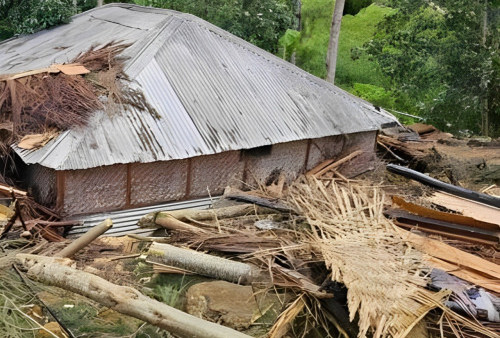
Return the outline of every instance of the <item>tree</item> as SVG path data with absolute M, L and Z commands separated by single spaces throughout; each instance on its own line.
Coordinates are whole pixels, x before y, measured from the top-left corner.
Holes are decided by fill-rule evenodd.
M 335 3 L 334 12 L 332 18 L 328 50 L 326 62 L 327 70 L 327 75 L 326 80 L 330 82 L 334 83 L 336 66 L 339 37 L 344 6 L 345 0 L 336 0 Z
M 287 29 L 292 29 L 296 27 L 296 9 L 298 5 L 297 0 L 136 0 L 137 4 L 162 8 L 167 8 L 195 15 L 225 30 L 270 52 L 275 53 L 278 51 L 278 40 L 285 33 Z
M 441 128 L 455 132 L 466 129 L 487 134 L 495 125 L 485 123 L 496 113 L 491 107 L 497 107 L 499 98 L 490 93 L 496 88 L 495 61 L 498 54 L 498 28 L 498 16 L 493 16 L 492 3 L 481 0 L 436 0 L 432 2 L 424 0 L 394 0 L 389 3 L 399 10 L 385 19 L 374 39 L 366 45 L 368 51 L 380 64 L 385 74 L 391 77 L 393 90 L 399 98 L 404 98 L 420 115 L 428 117 L 430 122 Z
M 76 9 L 73 4 L 73 0 L 46 0 L 42 1 L 38 0 L 0 0 L 0 20 L 4 26 L 8 27 L 7 31 L 12 34 L 27 34 L 56 25 L 67 22 L 72 15 L 76 13 Z

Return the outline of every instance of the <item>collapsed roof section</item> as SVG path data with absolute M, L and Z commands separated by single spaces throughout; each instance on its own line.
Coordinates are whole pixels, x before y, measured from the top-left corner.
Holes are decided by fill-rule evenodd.
M 110 116 L 102 111 L 97 111 L 87 126 L 68 130 L 39 150 L 14 149 L 28 165 L 36 163 L 58 170 L 83 169 L 119 163 L 148 162 L 178 159 L 306 139 L 374 130 L 396 120 L 391 115 L 358 98 L 231 34 L 194 16 L 169 10 L 149 8 L 126 4 L 110 4 L 75 16 L 69 24 L 0 43 L 0 74 L 13 73 L 50 66 L 55 63 L 66 63 L 91 47 L 104 45 L 114 41 L 131 45 L 121 55 L 127 58 L 124 70 L 158 114 L 132 108 L 125 113 Z

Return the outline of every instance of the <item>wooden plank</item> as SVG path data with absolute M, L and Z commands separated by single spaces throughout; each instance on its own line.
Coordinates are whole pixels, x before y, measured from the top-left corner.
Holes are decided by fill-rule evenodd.
M 461 197 L 479 202 L 498 208 L 500 208 L 500 198 L 474 191 L 440 181 L 417 171 L 408 168 L 393 164 L 388 164 L 386 167 L 388 171 L 416 181 L 439 190 Z
M 23 196 L 26 196 L 28 192 L 17 189 L 16 189 L 4 184 L 0 184 L 0 191 L 6 193 L 10 195 L 8 196 L 12 196 L 12 194 Z
M 82 65 L 78 63 L 74 63 L 72 64 L 54 64 L 49 67 L 32 70 L 14 74 L 8 74 L 0 77 L 0 81 L 4 81 L 13 80 L 25 77 L 39 74 L 44 73 L 57 73 L 62 72 L 67 75 L 81 75 L 89 73 L 90 71 Z
M 469 282 L 473 284 L 495 292 L 500 293 L 500 284 L 497 279 L 489 279 L 478 273 L 473 270 L 468 269 L 456 264 L 451 263 L 434 257 L 430 257 L 426 259 L 432 266 L 443 270 L 453 275 Z
M 427 198 L 431 202 L 460 213 L 465 216 L 471 217 L 477 220 L 490 223 L 496 224 L 500 227 L 500 209 L 477 202 L 455 196 L 441 192 L 435 192 L 432 196 Z
M 498 244 L 498 240 L 490 240 L 482 238 L 472 237 L 470 235 L 458 234 L 454 232 L 444 230 L 440 230 L 421 224 L 415 225 L 396 220 L 392 221 L 398 226 L 406 229 L 411 230 L 417 226 L 418 230 L 424 232 L 450 238 L 472 243 L 476 243 L 484 245 L 494 246 Z
M 313 175 L 317 178 L 321 177 L 324 174 L 329 171 L 337 168 L 341 165 L 351 160 L 357 156 L 362 154 L 364 152 L 360 150 L 358 150 L 354 152 L 333 163 L 328 165 L 315 174 Z
M 82 75 L 90 73 L 90 70 L 89 70 L 81 64 L 77 63 L 74 63 L 70 64 L 55 64 L 51 66 L 57 69 L 63 73 L 67 75 Z
M 404 230 L 403 238 L 415 246 L 415 248 L 431 256 L 462 267 L 472 270 L 485 276 L 485 278 L 496 280 L 500 280 L 500 265 L 491 262 L 453 247 L 442 242 L 421 236 Z
M 434 219 L 448 222 L 477 228 L 492 231 L 500 231 L 500 226 L 497 224 L 486 222 L 472 218 L 472 217 L 449 213 L 436 210 L 428 208 L 415 204 L 406 201 L 402 198 L 398 196 L 393 196 L 392 199 L 393 203 L 403 209 L 408 211 L 413 214 Z M 499 219 L 500 221 L 500 214 Z
M 335 162 L 334 161 L 333 159 L 329 159 L 322 162 L 316 166 L 312 169 L 307 172 L 306 175 L 314 175 L 329 165 Z

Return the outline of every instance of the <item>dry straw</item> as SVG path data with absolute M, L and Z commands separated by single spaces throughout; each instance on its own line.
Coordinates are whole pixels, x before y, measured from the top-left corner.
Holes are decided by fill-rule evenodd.
M 468 326 L 488 336 L 496 336 L 482 327 L 444 308 L 443 303 L 450 293 L 446 291 L 436 293 L 425 289 L 429 267 L 424 264 L 423 254 L 415 249 L 403 239 L 402 232 L 383 216 L 384 194 L 380 189 L 374 186 L 333 181 L 327 186 L 322 182 L 312 177 L 305 177 L 290 187 L 289 197 L 291 202 L 300 209 L 307 218 L 313 239 L 310 243 L 314 249 L 322 254 L 325 263 L 332 273 L 332 280 L 345 284 L 348 289 L 348 305 L 351 322 L 357 313 L 359 317 L 359 337 L 370 335 L 374 337 L 405 337 L 411 332 L 430 310 L 437 308 L 444 309 L 445 316 L 450 324 L 457 323 Z

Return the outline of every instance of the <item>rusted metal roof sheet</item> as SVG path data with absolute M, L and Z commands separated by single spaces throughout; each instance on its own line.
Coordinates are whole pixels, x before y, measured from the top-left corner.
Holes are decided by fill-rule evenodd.
M 118 163 L 145 162 L 186 158 L 291 141 L 379 129 L 384 124 L 396 122 L 394 117 L 384 111 L 378 111 L 370 104 L 196 17 L 168 10 L 162 10 L 125 4 L 112 4 L 83 13 L 73 18 L 72 23 L 32 35 L 9 40 L 0 44 L 0 74 L 23 71 L 47 66 L 55 62 L 66 62 L 91 46 L 122 40 L 132 44 L 124 53 L 129 57 L 125 70 L 158 113 L 157 117 L 145 111 L 132 110 L 109 116 L 102 112 L 97 112 L 87 128 L 67 131 L 40 150 L 28 151 L 14 147 L 25 163 L 36 163 L 59 170 L 82 169 Z

